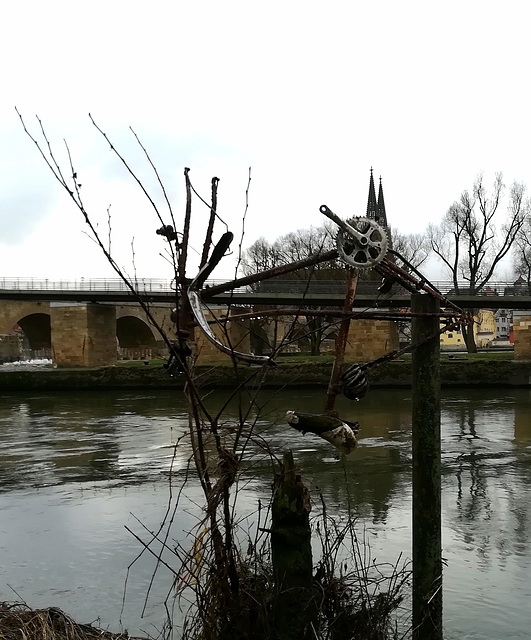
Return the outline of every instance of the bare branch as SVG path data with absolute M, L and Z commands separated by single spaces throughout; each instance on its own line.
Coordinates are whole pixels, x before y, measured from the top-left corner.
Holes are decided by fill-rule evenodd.
M 165 224 L 162 216 L 156 204 L 147 191 L 141 180 L 138 177 L 131 168 L 123 156 L 118 151 L 111 142 L 107 135 L 96 123 L 89 112 L 89 118 L 94 126 L 107 142 L 112 150 L 135 181 L 142 191 L 150 203 L 156 214 L 161 224 Z
M 217 209 L 217 187 L 219 183 L 219 178 L 213 177 L 211 181 L 211 211 L 208 224 L 200 263 L 199 268 L 201 268 L 207 263 L 209 251 L 212 243 L 213 230 Z
M 461 287 L 460 280 L 464 279 L 468 284 L 468 293 L 474 294 L 481 290 L 493 275 L 498 265 L 508 253 L 518 237 L 529 208 L 524 201 L 525 185 L 514 182 L 510 190 L 509 199 L 504 221 L 500 220 L 502 213 L 502 205 L 505 187 L 502 174 L 497 172 L 490 193 L 485 186 L 483 176 L 479 175 L 474 182 L 471 192 L 464 190 L 459 200 L 450 207 L 439 227 L 433 227 L 429 230 L 430 242 L 434 251 L 450 271 L 453 279 L 455 292 L 459 293 Z M 470 349 L 474 350 L 473 335 L 467 343 Z
M 429 239 L 429 235 L 418 233 L 405 234 L 393 228 L 391 234 L 392 248 L 400 254 L 412 265 L 416 268 L 420 267 L 427 259 L 432 248 Z

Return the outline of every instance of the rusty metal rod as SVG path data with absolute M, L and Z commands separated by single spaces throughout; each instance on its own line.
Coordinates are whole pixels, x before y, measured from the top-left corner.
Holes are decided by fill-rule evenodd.
M 420 291 L 424 291 L 448 307 L 450 307 L 461 313 L 465 313 L 460 308 L 443 295 L 424 278 L 417 278 L 407 271 L 401 268 L 386 257 L 376 266 L 376 270 L 384 275 L 389 275 L 399 279 L 399 284 L 413 293 Z
M 343 317 L 341 321 L 338 336 L 336 342 L 336 350 L 329 383 L 325 405 L 325 413 L 333 413 L 335 401 L 336 397 L 340 391 L 339 380 L 344 359 L 350 325 L 351 317 L 348 313 L 352 308 L 354 302 L 358 279 L 358 274 L 357 270 L 349 269 L 349 276 L 343 310 Z
M 339 255 L 337 250 L 331 250 L 325 253 L 320 254 L 298 261 L 285 265 L 281 265 L 268 270 L 209 287 L 201 290 L 200 292 L 202 299 L 208 299 L 218 294 L 274 277 L 277 277 L 294 271 L 337 259 Z
M 251 319 L 263 317 L 285 316 L 292 316 L 296 315 L 305 317 L 320 316 L 335 318 L 339 318 L 348 317 L 352 319 L 357 319 L 407 320 L 414 317 L 421 316 L 431 317 L 434 314 L 420 314 L 408 311 L 404 312 L 400 311 L 352 311 L 347 312 L 339 309 L 309 309 L 297 307 L 279 307 L 274 309 L 258 310 L 233 316 L 222 315 L 221 318 L 229 320 L 247 319 Z M 456 313 L 442 310 L 436 316 L 445 319 L 452 319 L 459 318 L 459 324 L 461 324 L 469 319 L 468 314 L 464 314 L 463 317 L 458 317 Z

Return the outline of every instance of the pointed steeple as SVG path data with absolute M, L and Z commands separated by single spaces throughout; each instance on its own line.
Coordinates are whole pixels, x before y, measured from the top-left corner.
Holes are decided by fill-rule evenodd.
M 385 205 L 383 193 L 382 180 L 380 176 L 378 199 L 377 206 L 376 221 L 382 226 L 387 228 L 388 225 L 386 215 Z
M 375 219 L 377 215 L 377 207 L 378 207 L 376 199 L 375 189 L 373 175 L 373 170 L 371 166 L 370 174 L 370 178 L 369 191 L 366 216 L 369 218 Z

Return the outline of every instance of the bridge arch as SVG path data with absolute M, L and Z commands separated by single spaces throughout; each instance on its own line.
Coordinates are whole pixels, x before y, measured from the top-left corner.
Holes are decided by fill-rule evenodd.
M 50 315 L 50 304 L 46 302 L 20 301 L 6 301 L 0 301 L 0 334 L 8 334 L 12 333 L 15 327 L 21 319 L 34 314 L 41 314 Z
M 33 351 L 51 349 L 51 323 L 50 314 L 44 313 L 32 313 L 19 319 L 14 328 L 20 327 L 28 343 L 29 348 Z
M 151 327 L 146 322 L 134 315 L 123 315 L 116 320 L 116 333 L 119 347 L 133 349 L 141 347 L 156 347 L 157 343 Z

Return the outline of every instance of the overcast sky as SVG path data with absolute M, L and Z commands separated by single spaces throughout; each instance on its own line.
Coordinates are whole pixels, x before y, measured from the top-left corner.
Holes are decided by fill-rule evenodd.
M 314 2 L 310 1 L 150 1 L 95 0 L 85 3 L 33 0 L 3 4 L 0 48 L 2 63 L 2 98 L 0 112 L 0 277 L 86 278 L 113 275 L 95 245 L 85 236 L 83 219 L 44 164 L 32 142 L 25 135 L 15 110 L 16 106 L 37 135 L 39 115 L 61 162 L 66 162 L 63 139 L 68 142 L 88 211 L 107 237 L 107 208 L 112 212 L 112 247 L 120 264 L 132 272 L 132 245 L 139 276 L 170 278 L 170 267 L 161 256 L 165 243 L 154 233 L 159 224 L 148 202 L 88 118 L 89 112 L 135 169 L 166 216 L 160 192 L 129 128 L 133 128 L 155 161 L 179 219 L 184 214 L 184 167 L 190 167 L 193 186 L 209 200 L 211 176 L 219 177 L 219 213 L 235 236 L 234 249 L 240 241 L 249 168 L 252 176 L 243 245 L 323 222 L 318 206 L 325 203 L 340 216 L 365 215 L 370 167 L 382 177 L 389 223 L 403 232 L 422 232 L 430 221 L 437 223 L 448 208 L 482 171 L 490 183 L 493 173 L 502 170 L 507 186 L 515 179 L 531 184 L 531 147 L 529 74 L 531 5 L 525 0 L 498 2 L 469 0 L 437 2 L 403 0 Z M 192 246 L 200 253 L 209 209 L 194 201 Z M 235 264 L 227 258 L 212 277 L 228 277 Z M 191 254 L 189 274 L 195 273 L 199 254 Z M 216 238 L 226 229 L 218 225 Z

